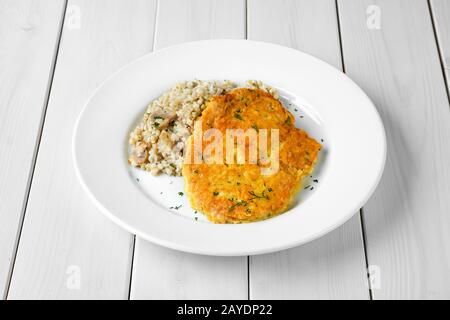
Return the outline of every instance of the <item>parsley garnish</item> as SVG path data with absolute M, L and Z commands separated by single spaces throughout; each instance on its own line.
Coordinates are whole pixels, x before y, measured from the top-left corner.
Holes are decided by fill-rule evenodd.
M 285 124 L 290 125 L 291 125 L 291 118 L 289 117 L 285 120 Z
M 269 200 L 269 197 L 266 195 L 265 194 L 264 190 L 261 195 L 256 194 L 254 191 L 249 191 L 248 193 L 252 196 L 254 197 L 248 200 L 252 200 L 256 198 L 259 199 L 265 199 Z
M 243 200 L 239 200 L 241 201 L 238 201 L 235 203 L 229 208 L 229 212 L 233 211 L 236 208 L 234 207 L 241 206 L 246 206 L 248 205 L 247 201 Z

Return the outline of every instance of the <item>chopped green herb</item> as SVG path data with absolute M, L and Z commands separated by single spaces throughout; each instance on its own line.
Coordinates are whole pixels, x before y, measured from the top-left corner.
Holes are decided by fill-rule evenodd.
M 198 221 L 198 217 L 195 217 L 195 221 Z
M 175 169 L 176 169 L 176 165 L 172 163 L 170 163 L 170 166 Z
M 252 200 L 256 198 L 259 199 L 265 199 L 269 200 L 269 197 L 266 195 L 265 194 L 264 190 L 261 195 L 259 195 L 252 191 L 247 192 L 252 196 L 254 197 L 249 200 Z
M 218 196 L 219 194 L 219 192 L 215 191 L 213 193 L 214 196 Z
M 304 187 L 304 191 L 305 190 L 311 187 L 309 184 L 308 186 Z
M 316 179 L 314 179 L 313 182 L 318 183 L 318 180 Z
M 251 127 L 256 131 L 259 132 L 259 129 L 257 125 L 255 124 L 254 123 Z
M 291 125 L 291 118 L 289 117 L 285 120 L 285 124 L 290 125 Z
M 178 192 L 179 197 L 180 196 L 183 196 L 185 194 L 182 192 Z
M 273 189 L 269 187 L 268 190 L 270 192 L 274 191 L 273 190 Z
M 247 201 L 243 200 L 239 200 L 241 201 L 238 201 L 232 205 L 229 209 L 229 212 L 233 211 L 236 208 L 234 207 L 241 206 L 246 206 L 248 204 Z
M 235 112 L 234 117 L 239 120 L 243 120 L 243 119 L 240 113 L 236 113 Z

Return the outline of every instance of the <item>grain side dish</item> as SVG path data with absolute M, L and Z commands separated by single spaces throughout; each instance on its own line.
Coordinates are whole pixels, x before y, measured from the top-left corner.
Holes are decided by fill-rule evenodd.
M 128 161 L 132 166 L 141 168 L 155 175 L 162 173 L 180 177 L 182 168 L 184 147 L 187 139 L 193 132 L 193 124 L 205 108 L 208 101 L 214 96 L 226 94 L 238 86 L 234 83 L 226 80 L 222 81 L 211 81 L 195 80 L 178 83 L 149 104 L 143 118 L 129 136 L 130 151 Z M 278 98 L 276 90 L 256 80 L 247 80 L 247 87 L 260 89 L 268 92 Z

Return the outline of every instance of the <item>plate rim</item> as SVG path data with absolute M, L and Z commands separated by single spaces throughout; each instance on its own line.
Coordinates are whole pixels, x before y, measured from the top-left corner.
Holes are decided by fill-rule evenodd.
M 265 41 L 260 41 L 241 39 L 232 39 L 225 38 L 221 39 L 216 39 L 192 41 L 171 45 L 155 51 L 150 52 L 130 61 L 126 63 L 111 74 L 96 87 L 86 100 L 77 117 L 73 128 L 71 142 L 72 158 L 76 175 L 84 191 L 100 212 L 106 216 L 119 226 L 141 238 L 156 244 L 172 249 L 197 254 L 215 256 L 240 256 L 264 254 L 283 250 L 295 247 L 312 241 L 325 235 L 341 226 L 356 214 L 370 198 L 376 189 L 383 175 L 387 157 L 387 141 L 385 127 L 381 117 L 375 105 L 365 91 L 341 70 L 326 62 L 312 55 L 297 49 Z M 382 136 L 382 163 L 378 170 L 376 179 L 372 185 L 371 190 L 367 192 L 365 197 L 360 200 L 356 206 L 357 208 L 344 215 L 333 224 L 310 235 L 288 243 L 278 245 L 270 246 L 264 249 L 235 251 L 219 250 L 210 251 L 186 246 L 155 237 L 132 226 L 118 217 L 108 210 L 92 192 L 82 175 L 78 164 L 76 152 L 76 142 L 79 125 L 87 108 L 92 100 L 102 88 L 124 70 L 142 60 L 147 59 L 152 56 L 185 46 L 207 43 L 217 43 L 220 42 L 243 42 L 267 45 L 302 54 L 322 64 L 324 64 L 338 72 L 367 99 L 376 116 L 377 123 L 380 127 Z

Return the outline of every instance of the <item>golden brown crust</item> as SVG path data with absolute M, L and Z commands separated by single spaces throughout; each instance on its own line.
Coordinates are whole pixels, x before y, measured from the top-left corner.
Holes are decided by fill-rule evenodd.
M 300 185 L 301 179 L 312 172 L 321 145 L 301 130 L 295 127 L 293 115 L 269 94 L 261 90 L 240 88 L 233 91 L 226 95 L 214 97 L 208 104 L 201 117 L 203 132 L 211 128 L 215 128 L 221 131 L 224 138 L 223 144 L 225 148 L 226 129 L 252 129 L 258 131 L 262 129 L 278 129 L 280 145 L 279 154 L 279 170 L 271 175 L 261 175 L 261 167 L 269 167 L 259 164 L 252 164 L 248 162 L 248 153 L 245 164 L 194 164 L 184 163 L 183 168 L 183 174 L 186 184 L 186 192 L 194 209 L 206 214 L 209 220 L 216 223 L 236 223 L 256 221 L 277 215 L 287 210 Z M 194 133 L 188 141 L 188 148 L 192 148 Z M 268 137 L 270 151 L 270 133 Z M 205 149 L 206 142 L 202 142 Z

